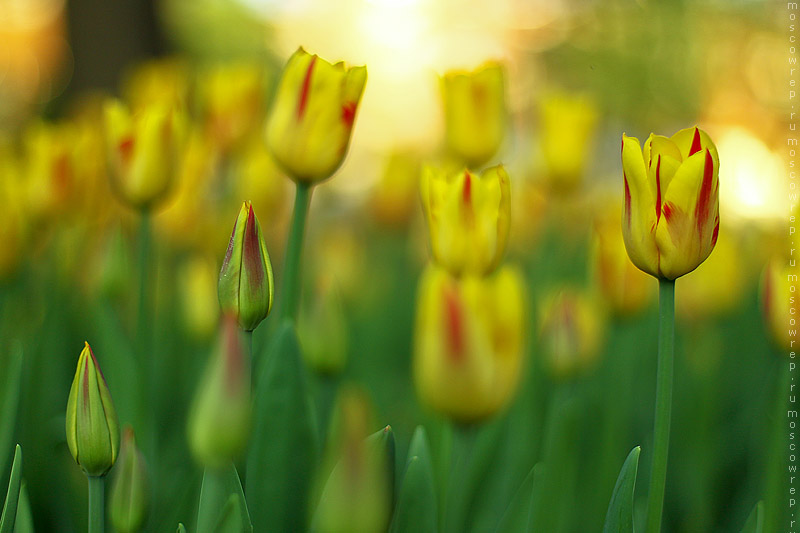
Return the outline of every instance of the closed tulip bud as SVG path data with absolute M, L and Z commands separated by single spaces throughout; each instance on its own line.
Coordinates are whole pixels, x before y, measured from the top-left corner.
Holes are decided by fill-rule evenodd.
M 248 354 L 243 342 L 242 334 L 233 316 L 227 315 L 223 320 L 219 343 L 217 348 L 209 361 L 195 396 L 189 418 L 188 427 L 190 448 L 195 458 L 204 465 L 213 468 L 220 467 L 237 458 L 245 449 L 249 439 L 251 424 L 251 394 L 250 363 Z
M 164 104 L 150 104 L 133 113 L 120 101 L 112 100 L 105 104 L 105 131 L 107 150 L 109 159 L 112 188 L 125 203 L 139 210 L 149 209 L 165 198 L 173 183 L 174 177 L 179 173 L 179 163 L 184 151 L 185 127 L 183 115 L 174 107 Z
M 696 127 L 679 131 L 670 138 L 652 134 L 641 149 L 637 138 L 622 136 L 622 160 L 624 185 L 623 232 L 626 248 L 633 263 L 642 270 L 658 278 L 673 280 L 692 271 L 708 257 L 716 244 L 719 228 L 719 189 L 718 185 L 719 161 L 716 147 L 705 132 Z
M 219 276 L 218 290 L 219 302 L 223 313 L 232 313 L 236 318 L 241 328 L 246 331 L 252 331 L 268 315 L 272 306 L 274 287 L 272 268 L 259 223 L 251 204 L 244 201 L 234 227 Z
M 444 102 L 446 137 L 447 146 L 451 151 L 470 167 L 477 168 L 488 162 L 498 150 L 503 140 L 506 128 L 507 116 L 505 101 L 505 78 L 503 66 L 496 63 L 488 63 L 473 72 L 456 71 L 447 73 L 443 78 L 442 83 Z
M 277 161 L 295 181 L 310 183 L 318 182 L 329 178 L 341 165 L 348 147 L 356 113 L 367 78 L 366 66 L 346 68 L 342 62 L 332 64 L 299 48 L 288 61 L 279 84 L 267 128 L 267 141 Z
M 421 185 L 422 201 L 428 224 L 433 255 L 436 262 L 454 275 L 469 274 L 484 275 L 492 272 L 501 260 L 508 240 L 510 213 L 510 191 L 509 178 L 503 166 L 499 165 L 486 170 L 479 176 L 465 170 L 453 176 L 427 166 L 423 171 Z
M 87 342 L 80 356 L 68 400 L 66 415 L 66 433 L 68 447 L 74 459 L 88 476 L 104 476 L 115 463 L 119 449 L 119 425 L 113 403 L 106 383 L 93 352 Z
M 508 404 L 517 387 L 521 371 L 525 317 L 523 296 L 525 289 L 521 276 L 513 269 L 505 267 L 489 278 L 470 276 L 456 279 L 440 268 L 429 266 L 423 275 L 418 292 L 413 366 L 416 389 L 422 401 L 437 411 L 459 422 L 477 422 L 493 414 Z
M 596 361 L 602 347 L 604 318 L 596 305 L 587 295 L 574 290 L 562 290 L 551 295 L 543 300 L 540 312 L 541 321 L 539 330 L 545 366 L 554 378 L 559 379 L 571 378 L 591 368 Z
M 113 476 L 113 480 L 110 490 L 109 513 L 112 524 L 118 533 L 134 533 L 142 530 L 147 517 L 149 501 L 149 484 L 146 464 L 143 456 L 136 446 L 134 434 L 132 428 L 128 426 L 124 430 L 118 465 Z
M 776 347 L 787 352 L 795 348 L 795 343 L 798 339 L 795 321 L 800 313 L 798 298 L 793 290 L 797 283 L 798 269 L 790 265 L 786 258 L 775 258 L 770 261 L 764 271 L 761 283 L 761 294 L 762 310 L 767 332 Z
M 614 216 L 604 216 L 597 219 L 594 226 L 592 253 L 592 264 L 595 283 L 604 301 L 614 314 L 621 317 L 628 317 L 639 313 L 652 301 L 655 285 L 652 279 L 633 265 L 626 252 L 623 237 L 620 231 L 620 214 L 615 209 Z

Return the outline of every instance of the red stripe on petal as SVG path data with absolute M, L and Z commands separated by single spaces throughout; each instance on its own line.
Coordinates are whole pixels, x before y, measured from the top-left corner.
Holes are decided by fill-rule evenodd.
M 351 129 L 354 121 L 356 110 L 356 102 L 345 102 L 342 107 L 342 120 L 348 129 Z
M 127 164 L 132 156 L 134 144 L 134 138 L 129 136 L 121 140 L 118 145 L 118 149 L 121 158 L 123 162 Z
M 662 210 L 664 216 L 667 223 L 669 223 L 671 219 L 674 212 L 674 207 L 671 203 L 667 202 L 668 203 L 665 203 Z
M 623 170 L 624 190 L 624 217 L 629 229 L 631 224 L 631 195 L 626 175 Z
M 463 190 L 462 192 L 463 202 L 468 205 L 471 204 L 471 176 L 469 172 L 465 172 L 465 176 Z
M 465 347 L 464 338 L 464 327 L 458 293 L 453 288 L 446 288 L 444 292 L 445 316 L 446 336 L 447 351 L 453 363 L 461 363 L 464 358 L 464 351 Z
M 699 130 L 696 126 L 691 147 L 689 152 L 689 156 L 690 156 L 698 152 L 702 149 L 701 140 Z
M 656 182 L 657 192 L 655 209 L 656 211 L 656 222 L 660 221 L 661 211 L 661 206 L 662 202 L 660 180 L 660 166 L 661 158 L 660 153 L 657 160 L 656 177 Z
M 316 61 L 317 57 L 315 54 L 311 59 L 304 78 L 298 102 L 297 113 L 298 119 L 302 119 L 306 108 L 309 95 L 312 74 Z
M 256 220 L 252 205 L 250 205 L 245 230 L 243 246 L 243 262 L 252 283 L 258 286 L 263 282 L 264 273 L 263 260 L 261 256 L 261 250 L 256 227 Z
M 712 237 L 712 248 L 715 246 L 718 238 L 719 230 L 719 220 L 717 219 L 713 232 Z
M 714 166 L 713 160 L 710 152 L 706 149 L 705 163 L 703 173 L 703 179 L 699 193 L 695 211 L 695 216 L 697 228 L 702 239 L 703 229 L 708 221 L 711 200 Z

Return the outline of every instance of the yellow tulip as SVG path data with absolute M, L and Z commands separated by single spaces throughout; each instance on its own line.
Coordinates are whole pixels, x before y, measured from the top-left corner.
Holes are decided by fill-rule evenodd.
M 106 144 L 109 157 L 112 187 L 124 202 L 137 209 L 149 209 L 164 198 L 171 188 L 174 178 L 178 173 L 184 145 L 184 118 L 177 108 L 159 104 L 149 105 L 134 113 L 119 101 L 111 100 L 104 105 Z
M 651 301 L 654 294 L 655 285 L 651 278 L 635 267 L 626 253 L 623 237 L 620 231 L 620 218 L 619 211 L 615 210 L 614 215 L 604 214 L 596 219 L 594 226 L 592 249 L 592 259 L 593 277 L 603 299 L 614 314 L 623 317 L 631 316 L 643 310 Z
M 346 68 L 342 62 L 332 64 L 299 48 L 289 60 L 284 70 L 267 125 L 267 142 L 277 161 L 295 181 L 309 183 L 318 182 L 329 178 L 341 165 L 349 145 L 356 112 L 366 83 L 367 73 L 365 66 Z
M 508 240 L 510 213 L 510 192 L 509 177 L 502 165 L 486 169 L 479 177 L 466 170 L 456 174 L 449 174 L 431 167 L 423 169 L 421 184 L 422 201 L 428 224 L 433 255 L 437 263 L 454 275 L 469 274 L 485 275 L 494 270 L 502 258 Z
M 489 161 L 498 150 L 503 140 L 506 128 L 507 116 L 505 101 L 505 81 L 504 69 L 500 64 L 491 62 L 484 65 L 472 72 L 458 71 L 449 72 L 442 79 L 445 117 L 446 141 L 448 148 L 470 167 L 477 168 Z
M 597 111 L 593 101 L 584 96 L 558 93 L 552 93 L 543 97 L 539 103 L 540 133 L 540 145 L 550 185 L 560 191 L 572 191 L 578 186 L 582 177 L 591 146 L 591 142 L 598 119 Z
M 573 289 L 566 289 L 555 292 L 543 300 L 540 311 L 540 325 L 539 329 L 545 365 L 553 377 L 560 379 L 572 377 L 591 368 L 596 361 L 602 347 L 604 332 L 604 316 L 596 304 L 588 295 Z
M 505 267 L 489 278 L 473 277 L 454 278 L 442 269 L 431 264 L 423 274 L 418 293 L 413 368 L 417 393 L 425 404 L 459 422 L 475 422 L 490 416 L 508 404 L 517 387 L 521 371 L 523 350 L 523 330 L 525 322 L 524 283 L 517 270 Z
M 778 348 L 787 352 L 796 348 L 795 342 L 797 338 L 797 320 L 800 315 L 796 292 L 793 290 L 797 284 L 798 269 L 790 264 L 788 260 L 782 257 L 770 260 L 764 271 L 761 286 L 761 293 L 762 309 L 768 334 Z
M 178 273 L 178 283 L 179 301 L 182 314 L 182 321 L 187 331 L 193 339 L 205 340 L 211 337 L 219 320 L 219 306 L 217 290 L 219 272 L 217 262 L 196 253 L 179 266 Z
M 400 228 L 407 225 L 416 205 L 420 171 L 420 162 L 418 157 L 411 153 L 395 152 L 388 157 L 379 181 L 373 189 L 369 203 L 373 215 L 378 222 L 386 226 Z
M 692 271 L 707 258 L 715 246 L 719 229 L 719 189 L 718 185 L 719 159 L 716 148 L 707 133 L 695 127 L 679 131 L 670 138 L 651 134 L 642 149 L 637 138 L 622 136 L 622 161 L 624 186 L 623 231 L 626 248 L 631 259 L 638 268 L 658 278 L 673 280 Z

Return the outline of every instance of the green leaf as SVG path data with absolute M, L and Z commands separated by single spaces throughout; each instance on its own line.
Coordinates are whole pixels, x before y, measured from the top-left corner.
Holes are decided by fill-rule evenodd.
M 222 531 L 220 524 L 224 524 L 227 529 L 223 530 L 238 533 L 249 533 L 253 531 L 239 476 L 234 464 L 230 463 L 227 467 L 220 469 L 205 469 L 198 510 L 197 533 L 216 533 Z M 227 515 L 235 510 L 235 516 L 228 517 Z M 230 504 L 233 499 L 235 504 Z
M 19 342 L 15 342 L 12 349 L 12 354 L 8 365 L 6 378 L 2 391 L 2 404 L 0 404 L 0 452 L 0 475 L 5 472 L 10 456 L 4 452 L 12 447 L 14 430 L 17 416 L 22 368 L 22 348 Z
M 623 465 L 614 488 L 607 512 L 603 533 L 634 533 L 633 507 L 634 499 L 634 493 L 640 453 L 640 447 L 637 446 L 630 452 Z
M 764 501 L 759 501 L 754 507 L 740 533 L 763 533 L 764 511 Z
M 16 445 L 7 494 L 2 514 L 0 518 L 0 533 L 12 533 L 15 527 L 18 504 L 20 493 L 21 478 L 22 458 L 21 447 Z
M 182 523 L 179 523 L 178 525 L 177 532 L 175 533 L 187 533 L 187 531 L 185 527 Z
M 17 515 L 14 533 L 34 533 L 33 521 L 30 507 L 30 503 L 27 491 L 26 483 L 23 481 L 21 487 L 19 501 L 17 507 Z
M 438 516 L 436 492 L 431 454 L 424 426 L 418 426 L 415 431 L 410 444 L 405 474 L 401 485 L 390 533 L 434 533 L 438 530 Z
M 288 320 L 280 325 L 257 374 L 254 414 L 255 423 L 247 461 L 246 490 L 253 526 L 259 531 L 304 531 L 307 525 L 309 493 L 319 454 L 318 439 L 306 377 L 294 324 Z
M 541 477 L 541 465 L 537 464 L 531 470 L 514 496 L 500 521 L 496 533 L 516 533 L 529 531 L 531 523 L 531 515 L 533 507 L 534 490 L 537 482 Z

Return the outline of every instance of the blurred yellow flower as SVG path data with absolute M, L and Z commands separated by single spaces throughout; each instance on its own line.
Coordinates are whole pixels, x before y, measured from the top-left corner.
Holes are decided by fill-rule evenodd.
M 584 95 L 554 92 L 543 96 L 538 103 L 540 124 L 539 143 L 548 181 L 552 189 L 564 192 L 574 191 L 580 184 L 592 145 L 592 141 L 598 120 L 598 113 L 594 102 Z
M 571 378 L 592 368 L 601 352 L 604 339 L 605 317 L 595 301 L 586 293 L 573 289 L 563 289 L 555 291 L 543 299 L 540 306 L 540 321 L 539 330 L 542 354 L 546 368 L 555 379 L 566 379 Z
M 478 168 L 489 161 L 498 150 L 504 138 L 507 120 L 507 113 L 505 99 L 505 73 L 501 64 L 490 62 L 472 72 L 454 71 L 446 73 L 442 80 L 447 147 L 469 167 Z
M 776 347 L 786 352 L 796 348 L 797 334 L 798 329 L 797 324 L 799 313 L 798 297 L 796 291 L 798 276 L 798 268 L 790 264 L 789 260 L 781 256 L 769 261 L 762 276 L 761 289 L 761 299 L 763 315 L 767 332 Z
M 26 206 L 32 219 L 36 221 L 47 221 L 52 217 L 61 213 L 76 212 L 71 202 L 75 187 L 75 146 L 76 130 L 69 124 L 49 124 L 42 122 L 34 122 L 25 132 L 23 137 L 24 147 L 23 164 L 26 189 Z
M 514 268 L 502 267 L 493 277 L 483 278 L 471 276 L 455 279 L 444 270 L 430 264 L 421 280 L 417 298 L 413 368 L 416 390 L 423 403 L 451 418 L 461 422 L 475 422 L 490 416 L 508 404 L 516 389 L 521 373 L 523 354 L 523 332 L 525 321 L 524 281 Z
M 479 177 L 465 170 L 457 174 L 449 174 L 431 167 L 423 169 L 420 187 L 423 207 L 427 219 L 433 256 L 437 263 L 454 275 L 469 274 L 485 275 L 493 271 L 502 259 L 508 239 L 510 215 L 510 190 L 509 177 L 502 165 L 486 169 Z
M 285 67 L 267 125 L 267 141 L 277 161 L 294 180 L 301 182 L 318 182 L 329 178 L 340 166 L 347 151 L 357 110 L 367 78 L 367 71 L 365 66 L 346 68 L 342 62 L 332 64 L 299 48 L 292 56 Z
M 109 159 L 112 188 L 125 203 L 137 209 L 151 209 L 167 195 L 179 170 L 185 142 L 185 116 L 178 108 L 160 104 L 153 104 L 133 113 L 119 100 L 109 100 L 104 107 L 106 144 Z
M 178 290 L 182 321 L 189 335 L 196 340 L 205 340 L 211 337 L 218 323 L 219 317 L 219 302 L 217 292 L 217 287 L 219 271 L 217 263 L 209 258 L 196 253 L 181 264 L 178 271 Z
M 370 210 L 377 221 L 389 227 L 402 227 L 407 224 L 413 212 L 418 195 L 419 177 L 421 166 L 420 159 L 411 153 L 395 152 L 388 157 L 379 181 L 374 188 L 369 203 Z
M 650 277 L 635 267 L 627 255 L 623 238 L 620 228 L 621 217 L 618 208 L 598 216 L 595 221 L 592 241 L 591 266 L 594 281 L 604 301 L 615 315 L 626 317 L 640 312 L 652 301 L 656 285 Z
M 719 229 L 719 159 L 716 148 L 708 135 L 698 127 L 682 129 L 670 138 L 651 134 L 642 149 L 637 138 L 622 136 L 622 160 L 624 187 L 623 232 L 626 248 L 631 259 L 638 268 L 656 277 L 672 280 L 691 272 L 707 258 L 715 246 Z
M 125 101 L 130 102 L 133 112 L 156 105 L 169 107 L 182 105 L 186 104 L 189 91 L 190 72 L 187 64 L 178 57 L 171 57 L 147 61 L 139 64 L 126 73 L 122 83 L 122 94 Z

